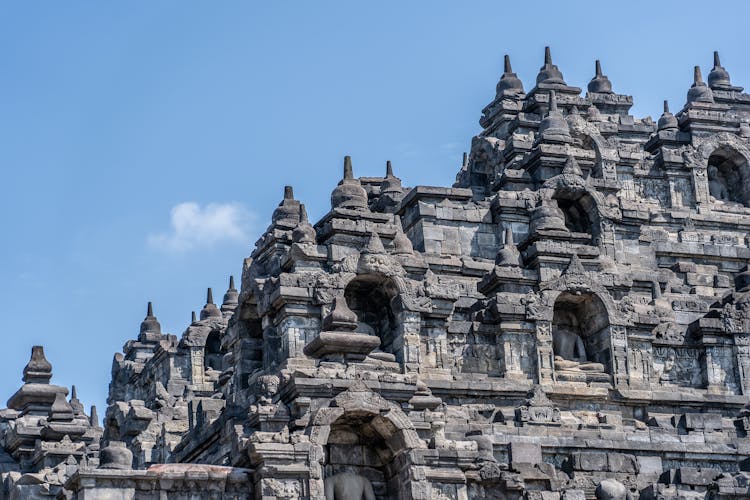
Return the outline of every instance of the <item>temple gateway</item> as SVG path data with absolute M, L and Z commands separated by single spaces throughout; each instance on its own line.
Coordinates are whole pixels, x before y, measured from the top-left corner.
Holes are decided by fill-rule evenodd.
M 717 54 L 705 82 L 698 66 L 684 106 L 673 115 L 666 104 L 658 121 L 629 115 L 633 97 L 617 93 L 597 62 L 586 92 L 567 83 L 547 51 L 535 83 L 522 85 L 506 55 L 504 71 L 452 187 L 404 186 L 389 162 L 382 177 L 355 177 L 351 158 L 344 158 L 343 178 L 331 193 L 331 210 L 314 224 L 288 186 L 269 226 L 243 264 L 237 289 L 232 278 L 221 302 L 208 290 L 206 305 L 179 336 L 162 332 L 150 303 L 138 333 L 114 356 L 108 402 L 102 424 L 93 407 L 87 414 L 74 390 L 50 384 L 53 369 L 41 346 L 33 347 L 20 387 L 0 413 L 1 499 L 254 499 L 361 500 L 525 499 L 544 500 L 625 499 L 750 499 L 750 95 L 732 83 Z

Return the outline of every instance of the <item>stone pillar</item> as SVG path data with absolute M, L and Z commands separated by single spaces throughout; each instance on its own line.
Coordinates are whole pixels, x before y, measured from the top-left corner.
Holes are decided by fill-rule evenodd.
M 537 366 L 538 384 L 546 384 L 554 382 L 555 378 L 554 373 L 554 355 L 552 341 L 552 326 L 550 321 L 545 321 L 539 320 L 536 322 Z
M 734 353 L 736 358 L 738 383 L 743 395 L 750 395 L 750 334 L 743 334 L 734 336 Z
M 617 182 L 616 161 L 607 159 L 602 159 L 601 164 L 601 168 L 602 176 L 604 180 L 608 181 Z
M 718 345 L 706 346 L 704 358 L 705 366 L 705 381 L 708 392 L 720 394 L 727 393 L 733 382 L 732 372 L 734 368 L 734 362 L 732 359 L 732 350 L 726 346 Z M 739 393 L 739 384 L 736 385 Z
M 418 371 L 422 362 L 420 352 L 421 347 L 420 343 L 421 313 L 410 311 L 402 311 L 397 314 L 398 333 L 403 342 L 402 353 L 402 360 L 405 366 L 411 371 Z M 397 361 L 399 357 L 397 354 Z
M 191 380 L 192 384 L 199 385 L 204 383 L 204 376 L 205 372 L 204 367 L 204 348 L 200 346 L 191 346 L 190 351 L 191 373 Z
M 528 358 L 529 352 L 527 351 L 529 347 L 528 336 L 523 334 L 504 332 L 499 338 L 498 346 L 501 350 L 501 371 L 504 377 L 518 379 L 528 379 L 527 373 L 524 369 L 528 363 L 528 359 L 524 363 L 524 358 Z
M 627 385 L 629 372 L 628 367 L 628 349 L 627 334 L 625 326 L 617 325 L 612 325 L 609 327 L 610 333 L 610 350 L 614 384 L 617 387 Z
M 695 200 L 697 205 L 706 204 L 709 202 L 708 182 L 707 177 L 706 169 L 701 166 L 692 169 L 693 185 L 694 183 Z
M 650 385 L 651 375 L 651 369 L 653 362 L 650 349 L 648 344 L 646 342 L 628 346 L 629 359 L 628 363 L 629 369 L 629 383 L 631 387 L 640 387 L 645 388 Z
M 613 259 L 615 259 L 615 236 L 614 225 L 611 220 L 607 219 L 601 220 L 600 226 L 599 245 L 603 248 L 604 254 Z

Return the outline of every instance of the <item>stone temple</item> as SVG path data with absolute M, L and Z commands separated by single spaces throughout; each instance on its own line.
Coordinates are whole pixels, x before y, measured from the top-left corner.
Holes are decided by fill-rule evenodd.
M 87 415 L 75 392 L 50 384 L 52 368 L 41 347 L 34 347 L 20 387 L 0 413 L 2 499 L 405 499 L 750 499 L 750 95 L 734 84 L 716 55 L 705 83 L 698 66 L 683 109 L 672 115 L 666 104 L 658 121 L 630 116 L 632 97 L 617 93 L 598 63 L 586 92 L 567 83 L 547 49 L 543 66 L 528 92 L 505 58 L 505 69 L 452 187 L 404 187 L 389 163 L 384 177 L 355 177 L 350 157 L 344 159 L 343 177 L 331 194 L 331 210 L 313 225 L 290 186 L 243 267 L 238 290 L 233 279 L 220 304 L 209 289 L 205 306 L 180 335 L 164 334 L 150 306 L 138 333 L 113 359 L 108 405 L 101 425 L 93 408 Z

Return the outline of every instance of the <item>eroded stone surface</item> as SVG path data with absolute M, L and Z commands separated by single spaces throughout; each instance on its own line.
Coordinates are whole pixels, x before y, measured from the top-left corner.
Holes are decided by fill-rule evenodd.
M 163 333 L 150 304 L 138 334 L 115 357 L 103 430 L 63 388 L 49 384 L 53 372 L 41 349 L 35 347 L 21 387 L 0 413 L 2 498 L 193 498 L 197 490 L 204 498 L 325 499 L 353 496 L 381 499 L 591 499 L 749 498 L 750 489 L 750 312 L 750 96 L 734 85 L 716 56 L 706 84 L 697 70 L 685 107 L 673 115 L 666 104 L 659 122 L 631 117 L 632 97 L 618 94 L 598 63 L 586 94 L 567 84 L 548 50 L 535 85 L 527 94 L 506 56 L 504 72 L 452 187 L 403 186 L 389 161 L 383 177 L 355 177 L 352 159 L 345 158 L 343 179 L 331 194 L 332 209 L 313 226 L 290 186 L 251 255 L 244 261 L 239 291 L 231 280 L 220 307 L 209 289 L 205 306 L 180 336 Z

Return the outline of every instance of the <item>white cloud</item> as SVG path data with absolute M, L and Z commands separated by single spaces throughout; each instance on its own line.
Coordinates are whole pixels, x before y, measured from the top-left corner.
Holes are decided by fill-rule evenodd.
M 147 243 L 154 248 L 171 253 L 180 253 L 199 248 L 209 247 L 221 242 L 248 241 L 254 215 L 239 203 L 210 203 L 202 207 L 196 202 L 185 202 L 176 205 L 171 209 L 170 216 L 171 229 L 167 232 L 150 235 Z

